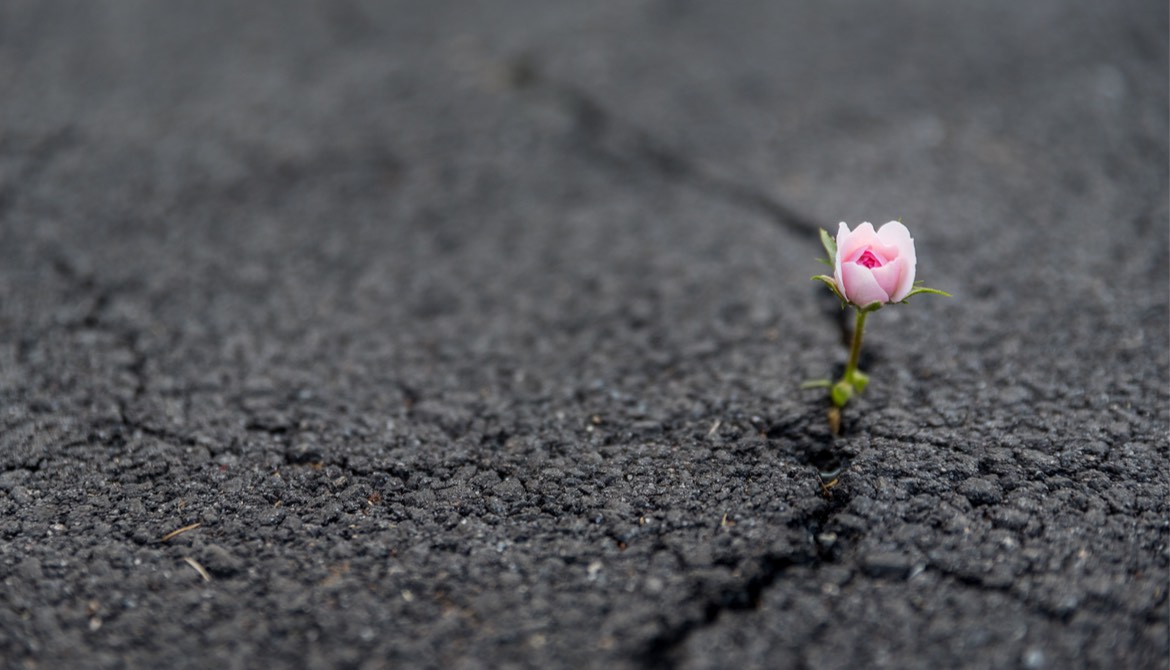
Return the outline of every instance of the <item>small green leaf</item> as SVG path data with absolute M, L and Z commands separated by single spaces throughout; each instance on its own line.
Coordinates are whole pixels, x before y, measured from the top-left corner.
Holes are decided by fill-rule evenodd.
M 859 370 L 854 370 L 851 381 L 854 388 L 857 393 L 863 392 L 869 383 L 869 376 Z
M 844 303 L 846 302 L 845 298 L 840 292 L 834 279 L 826 275 L 818 275 L 811 278 L 811 280 L 821 281 L 827 285 L 840 300 Z
M 837 256 L 837 248 L 835 240 L 826 229 L 819 229 L 821 242 L 828 256 L 829 264 L 833 265 Z
M 919 294 L 931 294 L 940 295 L 946 297 L 953 297 L 950 293 L 936 289 L 916 286 L 906 296 L 903 300 L 904 303 L 909 297 Z
M 823 258 L 819 258 L 818 257 L 817 262 L 832 268 L 834 267 L 834 264 L 828 260 L 827 260 Z
M 848 382 L 843 380 L 832 386 L 830 394 L 833 404 L 839 408 L 843 408 L 851 398 L 854 392 L 854 387 Z
M 829 388 L 832 384 L 831 380 L 827 379 L 818 379 L 814 380 L 809 380 L 801 384 L 801 388 L 804 389 L 825 388 Z

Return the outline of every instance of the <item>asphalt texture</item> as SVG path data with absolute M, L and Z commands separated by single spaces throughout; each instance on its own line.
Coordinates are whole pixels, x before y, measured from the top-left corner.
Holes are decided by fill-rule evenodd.
M 0 4 L 0 655 L 8 668 L 549 668 L 1159 668 L 1167 665 L 1170 406 L 1167 4 L 1145 0 L 824 1 L 370 2 L 67 2 L 28 0 Z M 842 368 L 846 321 L 817 275 L 818 227 L 899 218 L 916 236 L 920 278 L 955 298 L 919 297 L 871 317 L 862 364 L 873 380 L 831 436 L 823 393 L 799 385 Z M 830 489 L 818 473 L 842 470 Z

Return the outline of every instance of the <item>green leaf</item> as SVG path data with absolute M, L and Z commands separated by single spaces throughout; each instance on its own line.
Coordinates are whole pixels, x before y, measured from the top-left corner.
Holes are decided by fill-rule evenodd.
M 863 392 L 869 383 L 869 376 L 859 370 L 854 370 L 851 381 L 852 384 L 857 393 Z
M 828 264 L 832 266 L 835 262 L 837 255 L 837 248 L 835 240 L 826 229 L 820 229 L 820 237 L 822 245 L 828 256 Z
M 819 258 L 818 257 L 817 262 L 827 266 L 831 268 L 835 267 L 833 263 L 823 258 Z
M 940 295 L 946 297 L 954 297 L 950 294 L 941 290 L 924 287 L 916 286 L 905 297 L 902 302 L 904 302 L 912 296 L 919 294 L 931 294 Z
M 844 297 L 840 292 L 834 279 L 826 275 L 819 275 L 811 277 L 811 280 L 821 281 L 826 284 L 843 303 L 847 302 Z
M 852 396 L 854 392 L 854 388 L 849 382 L 842 380 L 834 385 L 831 389 L 830 393 L 833 404 L 839 408 L 843 408 Z

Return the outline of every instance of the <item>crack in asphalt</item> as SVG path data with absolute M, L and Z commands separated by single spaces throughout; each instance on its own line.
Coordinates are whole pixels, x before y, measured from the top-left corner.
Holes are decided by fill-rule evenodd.
M 942 567 L 938 562 L 927 562 L 924 568 L 950 580 L 953 584 L 982 593 L 994 592 L 1002 594 L 1024 606 L 1029 612 L 1053 622 L 1067 624 L 1077 613 L 1078 607 L 1062 608 L 1048 604 L 1035 602 L 1025 594 L 1019 592 L 1015 584 L 1002 586 L 989 584 L 983 579 L 977 576 Z
M 810 556 L 800 555 L 767 554 L 758 560 L 758 571 L 738 590 L 724 590 L 718 593 L 699 597 L 703 601 L 700 616 L 691 617 L 663 631 L 649 640 L 638 657 L 643 667 L 655 669 L 667 669 L 677 667 L 680 650 L 692 634 L 715 623 L 724 611 L 743 611 L 757 608 L 764 591 L 783 575 L 792 566 L 809 564 L 813 562 Z
M 714 173 L 651 133 L 621 120 L 579 87 L 549 79 L 529 59 L 521 56 L 506 63 L 507 82 L 517 92 L 533 94 L 566 111 L 573 120 L 580 145 L 594 158 L 626 170 L 648 169 L 670 181 L 684 185 L 718 199 L 761 214 L 775 225 L 802 235 L 815 234 L 822 226 L 790 205 L 760 189 Z
M 657 670 L 678 667 L 682 650 L 692 635 L 717 623 L 724 612 L 752 611 L 758 608 L 766 592 L 784 577 L 791 568 L 802 567 L 816 571 L 826 566 L 839 564 L 846 552 L 846 543 L 860 537 L 857 531 L 833 527 L 833 518 L 848 504 L 848 498 L 836 495 L 826 488 L 825 499 L 811 511 L 789 521 L 788 527 L 800 530 L 808 544 L 791 552 L 768 552 L 755 557 L 744 557 L 738 565 L 754 565 L 748 577 L 735 588 L 724 588 L 714 592 L 704 592 L 701 584 L 696 584 L 691 602 L 695 604 L 693 614 L 665 628 L 646 642 L 636 657 L 643 667 Z M 849 459 L 838 451 L 831 450 L 810 435 L 811 416 L 806 415 L 767 426 L 754 426 L 770 440 L 790 438 L 788 446 L 797 445 L 793 458 L 822 472 L 832 469 L 842 471 L 848 468 Z M 831 543 L 823 543 L 820 535 L 832 527 L 835 538 Z
M 577 142 L 594 159 L 626 171 L 648 169 L 669 181 L 683 185 L 717 199 L 760 214 L 774 225 L 812 240 L 825 227 L 793 206 L 758 188 L 715 174 L 653 134 L 623 121 L 579 87 L 549 79 L 528 57 L 520 56 L 505 63 L 506 81 L 513 91 L 545 99 L 545 103 L 560 107 L 573 119 Z M 848 348 L 852 330 L 849 315 L 845 310 L 835 309 L 833 319 L 844 345 Z M 832 306 L 840 307 L 835 299 Z
M 697 614 L 667 628 L 651 638 L 636 656 L 642 667 L 658 670 L 678 667 L 680 653 L 692 634 L 714 625 L 725 612 L 749 611 L 758 609 L 766 592 L 793 567 L 807 567 L 815 571 L 827 565 L 837 564 L 844 552 L 841 537 L 830 546 L 821 543 L 818 537 L 844 505 L 846 500 L 830 498 L 813 512 L 790 522 L 789 527 L 802 529 L 810 540 L 807 549 L 783 553 L 768 552 L 754 559 L 755 568 L 750 577 L 737 588 L 721 589 L 714 593 L 702 593 L 700 584 L 694 599 L 700 601 Z
M 129 435 L 139 432 L 167 443 L 191 446 L 197 443 L 194 438 L 162 427 L 153 426 L 133 416 L 131 403 L 143 398 L 147 392 L 147 371 L 148 355 L 141 349 L 142 333 L 137 329 L 117 326 L 106 322 L 103 317 L 113 300 L 115 294 L 126 287 L 104 285 L 92 273 L 79 269 L 68 259 L 59 255 L 53 255 L 51 262 L 52 267 L 67 283 L 72 291 L 90 299 L 84 312 L 70 321 L 59 325 L 67 330 L 82 328 L 108 332 L 117 337 L 117 345 L 129 352 L 130 358 L 124 367 L 134 381 L 130 400 L 117 399 L 118 420 L 111 423 L 121 428 Z M 92 427 L 95 432 L 110 425 L 97 422 Z

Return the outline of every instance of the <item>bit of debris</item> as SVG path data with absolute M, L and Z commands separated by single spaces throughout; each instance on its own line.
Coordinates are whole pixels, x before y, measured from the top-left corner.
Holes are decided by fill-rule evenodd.
M 201 527 L 201 522 L 198 522 L 185 526 L 170 532 L 163 536 L 159 541 L 162 542 L 166 542 L 184 533 Z
M 191 557 L 183 557 L 183 560 L 195 570 L 202 578 L 206 582 L 210 582 L 212 578 L 205 568 L 201 564 Z

